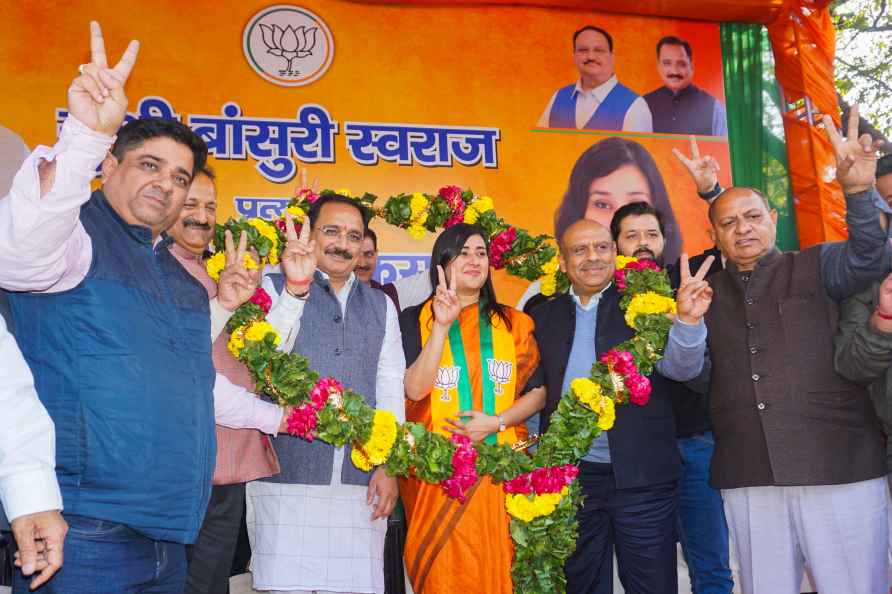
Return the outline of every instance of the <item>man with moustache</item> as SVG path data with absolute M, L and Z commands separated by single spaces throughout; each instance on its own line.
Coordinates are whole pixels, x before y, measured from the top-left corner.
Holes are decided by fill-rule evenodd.
M 229 591 L 229 579 L 245 505 L 245 484 L 251 480 L 271 476 L 280 470 L 267 433 L 273 435 L 286 429 L 287 414 L 282 408 L 257 398 L 249 392 L 255 384 L 247 367 L 230 353 L 227 347 L 229 334 L 224 332 L 213 342 L 212 353 L 217 379 L 214 390 L 217 455 L 210 502 L 195 544 L 187 549 L 188 567 L 185 594 L 223 594 Z M 217 205 L 215 178 L 213 171 L 206 165 L 194 178 L 178 219 L 167 232 L 174 242 L 169 251 L 191 275 L 205 287 L 210 300 L 216 296 L 217 286 L 207 273 L 205 266 L 206 249 L 213 237 Z M 259 262 L 259 256 L 253 251 L 253 257 Z
M 687 41 L 674 36 L 669 36 L 661 38 L 656 46 L 657 60 L 657 69 L 665 85 L 643 96 L 653 117 L 653 131 L 659 133 L 727 136 L 727 122 L 724 108 L 716 98 L 694 85 L 692 81 L 694 70 L 692 49 Z
M 378 252 L 377 235 L 371 228 L 367 228 L 357 258 L 357 262 L 354 271 L 357 278 L 361 281 L 376 289 L 383 291 L 394 303 L 398 312 L 400 309 L 398 295 L 396 288 L 393 283 L 383 285 L 372 278 L 375 272 L 378 258 Z
M 159 237 L 176 219 L 194 175 L 206 161 L 207 147 L 187 126 L 172 120 L 136 120 L 121 128 L 128 106 L 123 87 L 136 60 L 138 44 L 133 41 L 116 67 L 109 68 L 99 24 L 91 25 L 91 63 L 82 65 L 68 90 L 68 114 L 55 147 L 38 147 L 22 165 L 8 197 L 0 201 L 0 286 L 15 291 L 10 298 L 19 344 L 33 373 L 37 392 L 56 427 L 56 471 L 69 530 L 65 543 L 66 563 L 40 591 L 108 593 L 151 591 L 181 593 L 186 573 L 185 544 L 193 542 L 208 504 L 214 453 L 211 334 L 207 294 L 169 252 L 170 241 Z M 243 269 L 237 264 L 225 271 L 214 310 L 232 309 L 251 296 Z M 101 162 L 102 187 L 91 194 L 90 184 Z M 17 573 L 13 592 L 27 592 L 27 585 Z M 216 317 L 218 327 L 227 319 L 225 313 Z
M 579 463 L 579 480 L 585 500 L 578 513 L 579 531 L 576 549 L 565 566 L 568 594 L 603 594 L 612 593 L 612 555 L 615 547 L 621 580 L 626 591 L 676 593 L 677 585 L 675 549 L 678 485 L 680 467 L 671 402 L 664 379 L 656 372 L 651 377 L 653 392 L 645 407 L 632 404 L 617 407 L 615 427 L 595 437 L 588 452 Z M 634 335 L 619 306 L 620 294 L 613 282 L 617 247 L 608 230 L 596 222 L 583 219 L 572 224 L 560 239 L 559 264 L 571 281 L 570 293 L 559 295 L 531 310 L 536 324 L 535 336 L 542 355 L 539 372 L 546 386 L 546 404 L 541 416 L 542 430 L 547 430 L 549 419 L 573 379 L 589 376 L 592 365 L 607 351 Z M 688 380 L 698 375 L 702 358 L 702 350 L 692 362 L 690 346 L 704 331 L 702 318 L 709 305 L 712 291 L 702 278 L 712 261 L 706 261 L 694 277 L 685 272 L 677 297 L 678 309 L 661 364 L 669 362 L 681 373 L 680 368 L 689 367 Z M 687 268 L 687 258 L 682 256 L 682 269 Z
M 282 471 L 278 476 L 248 483 L 248 529 L 252 545 L 252 571 L 255 589 L 302 593 L 311 592 L 384 593 L 383 554 L 388 517 L 392 511 L 398 494 L 397 479 L 388 475 L 382 466 L 365 473 L 352 464 L 349 446 L 338 448 L 318 440 L 310 442 L 293 436 L 280 436 L 273 441 Z M 275 302 L 267 318 L 282 336 L 281 349 L 305 356 L 321 377 L 330 376 L 362 395 L 368 405 L 392 412 L 401 421 L 405 418 L 403 380 L 405 364 L 396 309 L 385 295 L 358 281 L 353 269 L 368 225 L 369 213 L 356 201 L 340 195 L 324 196 L 312 205 L 298 237 L 290 217 L 286 212 L 287 242 L 281 258 L 281 274 L 269 275 L 263 282 Z
M 651 112 L 643 98 L 617 80 L 614 67 L 613 39 L 606 30 L 592 25 L 586 25 L 573 34 L 574 61 L 580 76 L 578 81 L 555 92 L 538 121 L 538 127 L 607 130 L 620 130 L 634 132 L 651 132 L 653 127 Z
M 731 594 L 733 582 L 729 561 L 729 536 L 720 492 L 708 485 L 709 467 L 714 449 L 708 406 L 708 383 L 705 378 L 687 383 L 668 381 L 663 382 L 671 399 L 676 428 L 677 443 L 682 463 L 681 477 L 679 481 L 678 534 L 688 568 L 693 591 L 699 594 Z M 621 255 L 651 260 L 663 266 L 664 224 L 661 214 L 645 201 L 628 204 L 617 210 L 611 222 L 611 233 Z M 715 248 L 690 259 L 691 268 L 699 268 L 709 257 L 713 263 L 707 267 L 706 278 L 723 268 L 720 255 Z M 670 282 L 675 288 L 681 283 L 678 262 L 669 267 Z
M 710 363 L 710 409 L 715 440 L 710 483 L 721 490 L 741 566 L 741 584 L 743 593 L 797 593 L 806 562 L 818 592 L 880 593 L 888 589 L 887 496 L 883 437 L 867 391 L 834 372 L 833 340 L 839 321 L 838 301 L 864 288 L 836 282 L 826 259 L 827 245 L 818 245 L 798 253 L 780 253 L 775 247 L 776 213 L 758 191 L 748 188 L 728 188 L 710 205 L 710 216 L 718 246 L 727 260 L 727 268 L 711 277 L 715 297 L 706 318 Z M 837 179 L 845 192 L 849 235 L 847 248 L 867 271 L 875 259 L 888 269 L 888 248 L 873 202 L 877 144 L 867 135 L 858 138 L 858 110 L 853 106 L 848 124 L 848 140 L 841 138 L 828 115 L 823 121 L 837 156 Z M 663 371 L 674 378 L 674 370 L 668 365 Z M 882 269 L 873 278 L 878 281 L 885 273 Z

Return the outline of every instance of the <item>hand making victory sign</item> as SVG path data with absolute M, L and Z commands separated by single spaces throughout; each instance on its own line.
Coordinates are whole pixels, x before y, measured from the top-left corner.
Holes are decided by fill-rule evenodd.
M 867 191 L 874 185 L 877 161 L 877 151 L 883 144 L 882 140 L 873 140 L 869 134 L 858 136 L 859 106 L 855 104 L 850 107 L 848 119 L 846 139 L 842 137 L 829 115 L 823 115 L 822 122 L 836 154 L 837 166 L 836 177 L 846 194 L 853 194 Z
M 706 155 L 701 157 L 695 136 L 690 136 L 691 159 L 677 149 L 673 148 L 672 151 L 675 156 L 687 169 L 694 180 L 697 187 L 697 191 L 702 194 L 706 194 L 712 191 L 718 182 L 717 175 L 720 168 L 718 163 L 711 155 Z
M 705 278 L 714 260 L 714 256 L 707 257 L 693 276 L 691 274 L 688 256 L 683 253 L 680 258 L 680 269 L 681 281 L 676 295 L 677 311 L 677 317 L 682 322 L 693 325 L 698 324 L 708 311 L 713 295 L 713 291 Z
M 292 295 L 301 296 L 305 295 L 308 290 L 317 266 L 316 245 L 315 240 L 310 240 L 310 221 L 308 216 L 304 218 L 299 237 L 295 230 L 292 216 L 286 210 L 285 214 L 286 222 L 286 243 L 280 260 L 282 272 L 286 275 L 287 289 Z
M 231 233 L 228 229 L 225 233 L 225 260 L 226 264 L 220 275 L 217 298 L 218 302 L 229 311 L 233 311 L 252 297 L 258 285 L 258 278 L 262 270 L 249 271 L 244 266 L 244 261 L 247 250 L 248 233 L 241 233 L 238 248 L 234 247 L 234 241 Z
M 123 55 L 113 68 L 109 68 L 101 28 L 97 22 L 91 21 L 90 25 L 91 37 L 91 62 L 78 67 L 80 74 L 73 81 L 68 90 L 68 113 L 93 130 L 108 136 L 115 135 L 126 117 L 128 100 L 124 92 L 124 86 L 135 64 L 139 48 L 139 41 L 131 41 Z
M 462 308 L 455 289 L 456 282 L 457 283 L 454 265 L 450 265 L 450 277 L 448 285 L 443 266 L 438 265 L 437 269 L 438 273 L 438 284 L 434 295 L 432 304 L 434 319 L 436 323 L 447 328 L 457 319 Z

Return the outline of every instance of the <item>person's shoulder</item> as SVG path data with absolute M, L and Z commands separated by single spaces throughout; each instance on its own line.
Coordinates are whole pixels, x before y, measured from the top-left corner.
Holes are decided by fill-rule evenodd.
M 417 323 L 420 318 L 420 316 L 424 303 L 413 305 L 402 310 L 399 314 L 399 320 L 401 325 L 406 324 Z
M 533 319 L 530 315 L 511 306 L 502 304 L 504 311 L 511 321 L 513 327 L 527 328 L 531 331 L 534 324 Z
M 567 293 L 560 293 L 547 297 L 540 293 L 533 298 L 529 300 L 523 311 L 538 324 L 552 315 L 557 312 L 567 308 L 567 304 L 573 301 Z
M 632 89 L 617 78 L 616 83 L 612 91 L 625 95 L 629 98 L 633 97 L 637 99 L 642 99 L 642 96 L 637 92 Z
M 643 95 L 642 96 L 645 101 L 649 103 L 654 100 L 658 99 L 660 96 L 665 94 L 668 90 L 665 86 L 661 86 Z

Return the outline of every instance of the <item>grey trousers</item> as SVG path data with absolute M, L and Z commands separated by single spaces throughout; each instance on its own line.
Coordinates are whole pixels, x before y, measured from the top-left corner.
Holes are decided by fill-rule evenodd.
M 860 482 L 840 485 L 793 487 L 754 487 L 722 490 L 726 514 L 740 563 L 741 587 L 743 594 L 798 594 L 803 575 L 803 566 L 807 563 L 816 588 L 822 594 L 885 594 L 889 593 L 888 562 L 887 484 L 885 477 Z

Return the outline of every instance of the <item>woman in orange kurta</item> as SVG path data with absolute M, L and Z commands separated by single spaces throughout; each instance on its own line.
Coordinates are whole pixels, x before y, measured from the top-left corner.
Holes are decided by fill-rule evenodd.
M 425 303 L 405 310 L 400 317 L 407 368 L 405 383 L 407 402 L 406 417 L 448 437 L 455 432 L 477 441 L 513 444 L 527 436 L 523 421 L 543 407 L 545 388 L 524 389 L 539 361 L 531 317 L 497 302 L 490 277 L 489 247 L 479 227 L 460 223 L 442 232 L 434 246 L 431 261 L 433 294 Z M 409 478 L 400 481 L 400 492 L 406 509 L 408 529 L 405 550 L 405 563 L 415 594 L 476 593 L 511 594 L 513 590 L 510 572 L 513 553 L 503 490 L 486 476 L 468 491 L 464 504 L 448 497 L 440 486 Z

